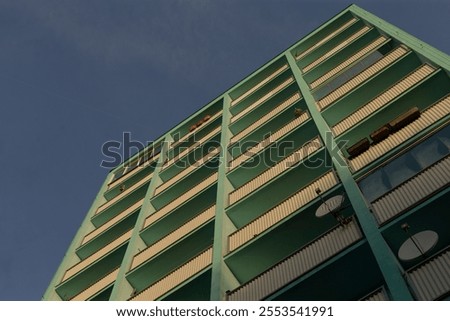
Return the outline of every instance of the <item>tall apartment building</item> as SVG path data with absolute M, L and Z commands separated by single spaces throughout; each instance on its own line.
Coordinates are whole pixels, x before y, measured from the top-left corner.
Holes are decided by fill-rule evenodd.
M 450 60 L 448 56 L 353 4 L 325 23 L 175 127 L 108 175 L 44 296 L 44 300 L 441 300 L 450 297 L 450 214 L 448 210 L 450 191 Z

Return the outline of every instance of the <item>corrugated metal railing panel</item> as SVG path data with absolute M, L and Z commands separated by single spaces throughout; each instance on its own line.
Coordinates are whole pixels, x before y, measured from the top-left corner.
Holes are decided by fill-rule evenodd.
M 362 301 L 388 301 L 390 300 L 384 288 L 385 287 L 382 287 L 380 288 L 374 292 L 362 299 Z
M 336 185 L 338 181 L 334 172 L 331 171 L 288 198 L 262 215 L 240 229 L 229 235 L 229 251 L 231 252 L 238 248 L 259 234 L 263 232 L 272 226 L 290 215 L 317 197 L 316 190 L 319 187 L 322 191 L 326 191 Z
M 356 222 L 354 220 L 345 226 L 339 226 L 282 261 L 272 267 L 265 272 L 234 290 L 229 294 L 228 299 L 231 301 L 252 301 L 261 300 L 299 277 L 362 238 L 361 232 Z
M 222 111 L 220 111 L 213 115 L 212 115 L 210 119 L 203 123 L 202 124 L 201 126 L 196 128 L 194 131 L 186 133 L 185 135 L 176 141 L 172 142 L 171 145 L 171 149 L 175 147 L 179 144 L 184 141 L 187 141 L 190 137 L 191 136 L 196 134 L 200 129 L 204 127 L 209 123 L 213 122 L 216 119 L 222 115 Z
M 216 181 L 217 181 L 218 173 L 216 172 L 210 176 L 176 199 L 158 211 L 149 216 L 145 219 L 144 228 L 150 225 L 161 218 L 166 215 L 172 210 L 178 206 L 191 198 L 196 194 L 204 189 Z
M 379 224 L 383 223 L 422 200 L 436 191 L 444 187 L 450 183 L 450 155 L 440 161 L 389 192 L 372 203 L 374 214 Z
M 230 141 L 230 145 L 235 143 L 247 135 L 260 126 L 266 123 L 271 120 L 271 119 L 296 102 L 302 97 L 298 92 L 291 97 L 285 101 L 265 115 L 259 119 L 254 123 L 232 137 Z
M 214 205 L 187 222 L 180 227 L 164 237 L 157 242 L 151 245 L 144 250 L 137 254 L 132 261 L 131 270 L 148 260 L 158 253 L 177 241 L 192 231 L 196 229 L 213 218 L 215 214 L 216 207 Z
M 162 183 L 162 184 L 155 189 L 155 195 L 159 194 L 161 192 L 167 188 L 171 186 L 198 168 L 202 166 L 207 162 L 217 155 L 219 154 L 220 150 L 219 148 L 215 148 L 215 149 L 193 164 L 167 181 Z
M 249 150 L 240 155 L 231 161 L 229 169 L 230 170 L 238 166 L 266 147 L 272 142 L 276 141 L 289 132 L 295 128 L 299 126 L 305 122 L 310 118 L 308 113 L 304 111 L 300 116 L 278 130 L 267 138 L 262 141 L 253 147 Z
M 145 167 L 141 165 L 139 165 L 139 166 L 128 172 L 116 180 L 115 180 L 108 185 L 108 190 L 110 190 L 115 187 L 127 180 L 127 179 L 145 168 L 150 165 L 146 165 Z M 151 164 L 157 160 L 157 157 L 158 159 L 160 155 L 159 153 L 153 157 L 148 162 L 147 160 L 146 164 Z
M 130 299 L 132 301 L 150 301 L 155 300 L 188 279 L 192 277 L 206 268 L 212 263 L 212 247 L 180 267 L 160 280 Z
M 70 299 L 70 301 L 85 301 L 102 291 L 102 290 L 106 288 L 114 283 L 118 275 L 120 269 L 116 269 L 86 289 L 77 295 Z
M 370 147 L 367 151 L 348 161 L 353 171 L 357 171 L 406 141 L 432 124 L 450 114 L 450 95 L 423 111 L 419 118 L 400 130 L 388 136 L 387 138 L 375 145 Z
M 102 233 L 121 220 L 140 208 L 145 200 L 142 199 L 137 202 L 121 213 L 113 218 L 111 220 L 92 231 L 84 237 L 82 242 L 81 245 L 82 245 L 93 239 Z
M 428 301 L 437 299 L 449 292 L 450 292 L 450 250 L 448 250 L 431 258 L 430 260 L 419 267 L 414 269 L 408 273 L 408 278 L 413 288 L 418 300 L 426 300 Z
M 232 115 L 231 122 L 232 123 L 243 117 L 245 115 L 268 99 L 272 96 L 279 92 L 294 82 L 294 77 L 292 76 L 286 80 L 282 83 L 266 93 L 266 94 L 237 114 L 233 116 Z
M 216 128 L 207 135 L 205 136 L 188 148 L 185 149 L 173 158 L 171 159 L 163 165 L 163 169 L 167 168 L 168 167 L 189 153 L 202 144 L 206 142 L 212 138 L 216 135 L 221 132 L 221 126 L 219 126 Z
M 253 179 L 237 189 L 230 193 L 229 198 L 230 205 L 249 194 L 254 190 L 261 186 L 284 171 L 297 164 L 305 158 L 317 150 L 322 146 L 321 142 L 319 138 L 315 138 L 305 144 L 295 151 L 289 156 L 282 160 L 273 167 L 269 168 L 265 171 Z
M 381 59 L 370 66 L 336 89 L 318 101 L 318 105 L 320 110 L 324 109 L 326 107 L 355 88 L 362 83 L 386 67 L 390 65 L 408 52 L 410 50 L 402 45 L 391 52 Z
M 286 64 L 281 67 L 268 76 L 263 80 L 256 85 L 251 88 L 240 96 L 235 99 L 231 102 L 231 106 L 234 106 L 247 97 L 266 84 L 284 71 L 288 69 L 289 68 L 287 64 Z
M 303 73 L 305 73 L 309 71 L 342 49 L 361 36 L 366 33 L 373 28 L 367 27 L 369 26 L 364 26 L 364 27 L 333 48 L 329 51 L 311 63 L 306 66 L 302 69 Z
M 150 181 L 153 175 L 153 173 L 148 176 L 142 179 L 138 182 L 132 186 L 127 188 L 126 190 L 116 196 L 105 203 L 101 205 L 97 208 L 96 213 L 97 214 L 103 211 L 109 207 L 116 203 L 120 200 L 126 197 L 139 188 Z
M 388 103 L 421 81 L 435 71 L 435 68 L 427 64 L 424 64 L 413 72 L 401 80 L 368 103 L 361 107 L 338 123 L 333 128 L 335 135 L 339 135 L 352 127 L 356 124 Z
M 69 278 L 90 265 L 110 252 L 126 242 L 130 239 L 132 234 L 132 229 L 119 237 L 101 249 L 96 252 L 85 259 L 79 262 L 67 270 L 63 276 L 62 281 L 63 281 Z
M 299 60 L 320 46 L 324 43 L 352 25 L 357 21 L 360 19 L 353 18 L 347 22 L 343 25 L 331 33 L 321 40 L 315 43 L 314 45 L 303 52 L 295 56 L 296 60 Z
M 385 36 L 381 36 L 376 39 L 371 43 L 334 68 L 329 71 L 311 83 L 310 87 L 313 89 L 331 78 L 352 64 L 360 59 L 365 55 L 371 52 L 384 43 L 388 42 L 388 38 L 384 37 Z

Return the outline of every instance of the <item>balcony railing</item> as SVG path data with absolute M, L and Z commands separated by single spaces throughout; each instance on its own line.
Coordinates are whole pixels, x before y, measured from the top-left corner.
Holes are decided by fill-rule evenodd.
M 183 142 L 188 141 L 190 137 L 196 134 L 196 133 L 207 125 L 211 123 L 215 120 L 222 115 L 222 111 L 220 111 L 215 114 L 211 116 L 212 117 L 205 122 L 199 127 L 195 127 L 197 128 L 193 131 L 187 133 L 182 137 L 176 141 L 172 142 L 171 147 L 171 149 L 176 147 L 179 144 Z
M 323 75 L 312 82 L 311 81 L 310 87 L 313 89 L 317 87 L 337 74 L 352 64 L 360 59 L 364 56 L 377 48 L 388 41 L 388 38 L 384 37 L 385 36 L 381 36 L 376 39 L 371 43 L 332 69 Z
M 154 256 L 192 231 L 196 229 L 213 218 L 215 214 L 216 207 L 213 206 L 208 209 L 193 218 L 180 227 L 139 253 L 134 257 L 130 270 L 135 268 L 144 262 L 150 259 Z
M 263 80 L 235 99 L 231 102 L 231 106 L 233 106 L 237 104 L 266 84 L 284 71 L 288 69 L 288 65 L 286 64 L 281 67 L 268 76 Z
M 76 274 L 96 261 L 128 241 L 131 237 L 133 231 L 131 230 L 121 236 L 90 256 L 74 265 L 66 271 L 62 279 L 64 281 Z
M 212 264 L 212 246 L 205 251 L 193 259 L 184 264 L 160 280 L 150 286 L 135 296 L 129 299 L 131 301 L 150 301 L 155 300 L 190 278 L 194 276 Z
M 145 219 L 144 228 L 145 228 L 166 215 L 172 210 L 186 201 L 190 199 L 198 193 L 210 185 L 217 181 L 218 175 L 217 171 L 215 173 L 179 197 L 161 209 L 157 211 L 153 214 L 149 216 Z
M 450 249 L 448 248 L 437 254 L 419 266 L 408 271 L 408 279 L 418 300 L 427 300 L 425 301 L 436 300 L 450 292 Z
M 102 233 L 121 220 L 134 212 L 139 209 L 142 205 L 144 201 L 143 199 L 137 202 L 118 215 L 116 216 L 106 223 L 102 225 L 96 229 L 85 235 L 85 236 L 82 241 L 81 245 L 83 245 L 89 241 L 93 239 Z
M 359 301 L 388 301 L 390 300 L 384 288 L 385 287 L 380 287 L 380 288 L 368 295 Z
M 318 101 L 319 111 L 325 108 L 361 84 L 365 81 L 385 68 L 390 65 L 395 61 L 402 57 L 410 50 L 402 45 L 394 50 L 378 61 L 336 89 Z
M 349 27 L 350 26 L 354 24 L 359 19 L 353 18 L 334 31 L 321 40 L 315 43 L 314 45 L 303 52 L 295 56 L 296 60 L 299 60 L 326 42 L 333 37 Z
M 450 95 L 431 106 L 421 113 L 420 118 L 419 118 L 410 124 L 396 132 L 390 135 L 385 139 L 375 145 L 371 146 L 368 150 L 349 161 L 351 169 L 356 172 L 388 152 L 406 141 L 423 130 L 446 116 L 450 114 Z
M 437 69 L 427 64 L 425 64 L 420 67 L 375 98 L 365 105 L 361 107 L 332 127 L 336 136 L 340 135 L 381 108 L 386 105 L 399 96 L 434 72 Z
M 237 189 L 230 193 L 229 198 L 230 205 L 249 194 L 256 189 L 269 181 L 280 174 L 284 171 L 294 166 L 304 159 L 317 150 L 322 146 L 321 142 L 319 138 L 315 138 L 302 146 L 287 157 L 278 163 L 273 167 L 269 168 L 265 171 L 253 179 Z
M 71 297 L 70 301 L 85 301 L 89 299 L 102 291 L 113 284 L 117 278 L 120 269 L 116 269 L 99 280 L 83 291 L 72 298 Z
M 151 174 L 146 177 L 142 179 L 138 182 L 124 191 L 108 201 L 97 208 L 96 213 L 96 214 L 101 212 L 116 203 L 120 200 L 126 197 L 142 186 L 150 181 L 153 175 L 154 174 Z
M 330 171 L 309 185 L 297 192 L 256 219 L 233 233 L 229 237 L 229 252 L 233 251 L 252 239 L 257 235 L 263 232 L 275 224 L 292 214 L 305 205 L 317 197 L 316 189 L 319 188 L 323 191 L 327 191 L 338 183 L 336 175 Z
M 268 113 L 246 128 L 232 137 L 229 144 L 234 144 L 260 126 L 268 122 L 275 116 L 281 113 L 281 112 L 289 107 L 299 100 L 301 97 L 300 93 L 297 93 L 279 105 Z
M 170 179 L 163 183 L 155 189 L 155 195 L 157 195 L 164 190 L 182 179 L 198 168 L 202 166 L 210 160 L 220 153 L 220 148 L 215 148 L 215 149 L 193 164 L 187 168 Z
M 283 287 L 345 249 L 362 238 L 361 232 L 354 219 L 348 225 L 336 227 L 322 236 L 313 241 L 298 251 L 283 260 L 261 274 L 232 291 L 228 295 L 228 300 L 233 301 L 252 301 L 261 300 Z
M 274 95 L 282 90 L 287 87 L 294 82 L 294 78 L 295 77 L 291 76 L 280 84 L 268 92 L 256 101 L 247 107 L 242 111 L 231 118 L 231 123 L 233 123 L 247 114 L 252 110 Z
M 373 212 L 379 224 L 381 224 L 394 217 L 443 188 L 450 184 L 450 156 L 447 157 L 421 172 L 407 181 L 376 200 L 372 204 L 373 208 Z
M 168 167 L 175 163 L 175 162 L 179 160 L 186 155 L 197 148 L 201 145 L 209 140 L 221 132 L 221 127 L 219 126 L 212 131 L 207 135 L 205 136 L 188 148 L 187 148 L 177 155 L 171 159 L 166 162 L 163 166 L 163 170 Z
M 371 28 L 367 26 L 365 26 L 349 37 L 329 51 L 311 63 L 306 66 L 302 69 L 303 73 L 305 73 L 311 70 L 336 53 L 361 36 L 371 30 Z
M 268 137 L 247 151 L 237 157 L 230 162 L 230 166 L 229 170 L 230 170 L 238 166 L 269 145 L 271 142 L 276 141 L 295 128 L 299 126 L 305 122 L 309 119 L 309 115 L 306 111 L 300 115 L 300 116 L 284 126 Z

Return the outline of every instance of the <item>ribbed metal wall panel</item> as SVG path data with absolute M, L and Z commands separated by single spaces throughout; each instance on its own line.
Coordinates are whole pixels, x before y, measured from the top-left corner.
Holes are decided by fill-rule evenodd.
M 188 200 L 201 191 L 213 183 L 217 181 L 218 175 L 217 171 L 210 176 L 197 185 L 161 209 L 152 214 L 145 219 L 144 228 L 150 225 L 161 218 L 166 215 L 172 210 L 183 203 Z
M 247 151 L 237 157 L 230 162 L 229 170 L 230 170 L 238 166 L 254 155 L 268 146 L 272 142 L 279 140 L 283 136 L 295 128 L 299 126 L 305 122 L 310 118 L 308 113 L 304 111 L 300 116 L 278 130 L 267 138 L 262 141 Z
M 335 173 L 330 171 L 312 183 L 291 196 L 242 228 L 229 235 L 229 252 L 233 251 L 264 231 L 293 213 L 297 210 L 317 197 L 316 190 L 319 187 L 322 191 L 326 191 L 336 185 L 338 183 Z
M 121 220 L 134 212 L 139 209 L 142 205 L 144 201 L 143 199 L 142 199 L 137 202 L 118 215 L 111 219 L 111 220 L 92 231 L 88 234 L 86 234 L 82 241 L 81 245 L 82 245 L 93 239 L 102 233 Z
M 347 22 L 343 25 L 331 33 L 321 40 L 315 43 L 314 45 L 303 52 L 295 56 L 296 60 L 299 60 L 317 48 L 336 35 L 340 33 L 347 28 L 352 25 L 357 21 L 360 19 L 353 18 Z
M 256 122 L 247 127 L 243 130 L 231 138 L 230 145 L 235 143 L 253 131 L 260 126 L 270 121 L 273 117 L 277 115 L 289 107 L 300 99 L 301 95 L 298 92 L 265 115 L 257 120 Z
M 79 262 L 67 270 L 63 276 L 62 281 L 67 279 L 79 272 L 107 254 L 120 246 L 129 240 L 131 237 L 133 230 L 129 230 L 129 231 L 125 233 L 101 249 L 91 255 L 85 259 Z
M 361 36 L 365 34 L 371 30 L 373 28 L 367 27 L 369 26 L 364 26 L 364 27 L 343 41 L 326 53 L 311 63 L 306 66 L 302 69 L 303 73 L 305 73 L 309 71 L 330 57 L 342 49 Z
M 281 67 L 268 76 L 260 82 L 238 97 L 236 99 L 232 100 L 231 105 L 232 107 L 253 93 L 273 79 L 284 71 L 288 69 L 288 64 L 286 64 Z
M 450 155 L 432 166 L 420 173 L 386 194 L 372 203 L 374 214 L 379 224 L 381 224 L 402 212 L 430 195 L 436 191 L 446 186 L 450 183 Z
M 317 150 L 322 146 L 321 140 L 319 138 L 315 138 L 305 144 L 295 151 L 289 156 L 282 160 L 274 166 L 268 169 L 253 179 L 237 189 L 230 193 L 229 198 L 230 205 L 234 203 L 247 195 L 273 178 L 277 176 L 284 171 L 294 166 L 311 154 Z
M 148 165 L 144 166 L 140 165 L 128 172 L 116 180 L 115 180 L 108 185 L 108 190 L 110 190 L 115 187 L 119 185 L 135 174 L 147 167 Z M 153 157 L 148 161 L 147 160 L 146 164 L 152 164 L 152 163 L 157 161 L 157 157 L 158 159 L 160 155 L 159 153 Z
M 187 222 L 180 227 L 169 234 L 144 250 L 137 254 L 132 261 L 131 270 L 154 256 L 192 231 L 196 229 L 213 218 L 214 218 L 216 207 L 214 205 Z
M 384 288 L 382 287 L 376 291 L 366 297 L 361 300 L 363 301 L 388 301 L 390 300 Z
M 97 214 L 117 203 L 118 201 L 123 199 L 142 186 L 150 181 L 153 175 L 153 173 L 137 182 L 133 186 L 129 187 L 124 191 L 108 201 L 97 208 L 96 213 Z
M 116 269 L 102 278 L 98 281 L 77 295 L 70 299 L 70 301 L 85 301 L 97 294 L 106 288 L 114 283 L 118 275 L 120 269 Z
M 333 128 L 335 135 L 339 135 L 352 127 L 397 97 L 421 81 L 435 71 L 435 68 L 427 64 L 424 64 L 413 72 L 379 95 L 367 104 L 361 107 L 338 123 Z
M 338 65 L 311 83 L 310 87 L 313 89 L 317 87 L 337 74 L 352 64 L 360 59 L 364 56 L 377 48 L 388 41 L 388 37 L 381 36 L 376 39 L 371 43 L 353 55 L 349 58 Z
M 188 140 L 190 137 L 191 136 L 195 135 L 195 134 L 209 123 L 213 122 L 216 119 L 222 115 L 222 111 L 221 110 L 216 113 L 217 114 L 212 115 L 210 119 L 202 124 L 199 128 L 198 126 L 194 131 L 191 131 L 187 133 L 182 137 L 176 141 L 172 142 L 171 145 L 171 149 L 175 147 L 181 143 Z
M 385 139 L 379 143 L 369 148 L 368 150 L 349 161 L 350 166 L 353 171 L 357 171 L 403 143 L 432 124 L 450 114 L 450 95 L 435 104 L 425 110 L 418 119 L 400 130 L 390 135 Z
M 385 68 L 390 65 L 408 52 L 410 50 L 402 45 L 391 52 L 381 59 L 370 66 L 336 89 L 327 95 L 317 102 L 320 110 L 324 109 L 326 107 L 352 90 L 377 73 Z
M 229 301 L 250 301 L 261 300 L 278 290 L 341 251 L 362 238 L 361 232 L 356 222 L 354 220 L 345 226 L 339 226 L 329 232 L 311 243 L 297 252 L 280 262 L 255 278 L 232 291 L 228 296 Z
M 216 135 L 221 132 L 221 126 L 219 126 L 216 128 L 207 135 L 205 136 L 188 148 L 185 149 L 180 153 L 173 158 L 171 159 L 162 166 L 162 169 L 164 169 L 175 163 L 177 161 L 189 153 L 197 148 L 202 144 L 208 141 Z
M 169 291 L 208 267 L 212 262 L 212 247 L 180 267 L 157 282 L 150 286 L 134 297 L 130 298 L 130 301 L 150 301 L 155 300 Z
M 247 114 L 252 110 L 274 95 L 282 90 L 294 82 L 294 77 L 292 76 L 286 80 L 282 83 L 271 90 L 269 91 L 255 102 L 251 104 L 239 113 L 231 117 L 231 123 L 233 123 Z
M 450 250 L 448 250 L 432 258 L 427 262 L 419 267 L 414 269 L 408 273 L 408 279 L 414 290 L 414 292 L 418 300 L 424 300 L 428 301 L 437 299 L 449 292 L 450 292 Z
M 155 194 L 153 195 L 157 195 L 164 190 L 179 181 L 186 176 L 205 164 L 207 162 L 220 153 L 220 148 L 216 148 L 202 158 L 170 179 L 163 183 L 155 189 Z

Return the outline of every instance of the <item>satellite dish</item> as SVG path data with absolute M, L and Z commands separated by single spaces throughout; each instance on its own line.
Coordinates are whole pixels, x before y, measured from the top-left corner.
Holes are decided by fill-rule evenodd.
M 344 202 L 344 198 L 345 199 L 343 195 L 338 195 L 333 197 L 332 197 L 322 203 L 318 208 L 315 213 L 316 217 L 322 217 L 335 211 L 339 210 Z
M 401 246 L 398 252 L 398 257 L 403 261 L 410 261 L 420 257 L 431 250 L 436 244 L 439 238 L 437 233 L 431 230 L 427 230 L 415 234 L 408 238 Z

